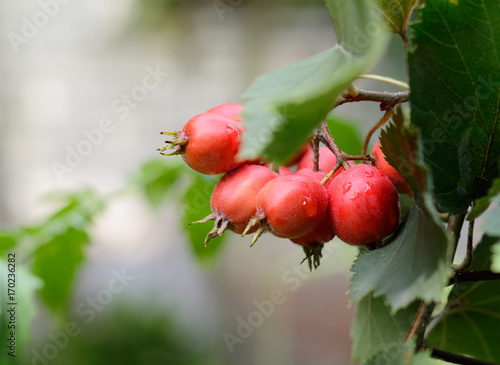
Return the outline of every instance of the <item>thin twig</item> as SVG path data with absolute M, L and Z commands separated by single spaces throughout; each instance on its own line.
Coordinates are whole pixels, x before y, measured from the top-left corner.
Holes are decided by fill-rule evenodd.
M 461 232 L 462 227 L 465 219 L 465 213 L 461 214 L 455 215 L 450 215 L 448 222 L 447 229 L 448 233 L 449 232 L 453 239 L 453 254 L 452 256 L 454 259 L 456 251 Z
M 384 92 L 370 91 L 359 89 L 358 88 L 356 94 L 351 91 L 343 93 L 336 101 L 335 105 L 338 106 L 350 102 L 368 101 L 379 102 L 381 110 L 388 110 L 392 109 L 396 105 L 405 102 L 409 101 L 409 91 L 401 92 Z
M 431 357 L 455 364 L 466 365 L 499 365 L 497 364 L 477 359 L 456 354 L 451 353 L 437 349 L 429 347 L 424 344 L 424 349 L 431 350 Z
M 432 313 L 434 311 L 436 304 L 435 302 L 427 303 L 423 300 L 422 300 L 413 321 L 407 334 L 405 337 L 404 342 L 408 341 L 416 335 L 417 337 L 416 342 L 415 351 L 419 351 L 422 347 L 426 329 L 431 319 Z
M 469 220 L 468 230 L 467 245 L 466 254 L 461 264 L 454 266 L 453 267 L 454 270 L 459 271 L 467 271 L 472 261 L 473 249 L 473 236 L 474 226 L 475 220 L 474 219 L 470 221 Z
M 500 280 L 500 273 L 495 273 L 489 270 L 480 270 L 478 271 L 455 271 L 454 277 L 450 278 L 448 285 L 456 284 L 466 282 L 474 282 L 487 281 Z
M 384 114 L 380 120 L 374 125 L 366 135 L 362 149 L 361 155 L 366 155 L 367 151 L 368 145 L 372 136 L 375 132 L 378 129 L 382 126 L 389 120 L 392 115 L 392 111 L 393 110 L 389 109 Z

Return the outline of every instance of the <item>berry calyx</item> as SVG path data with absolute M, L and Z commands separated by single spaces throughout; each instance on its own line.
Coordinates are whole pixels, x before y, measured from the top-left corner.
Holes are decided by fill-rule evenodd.
M 376 242 L 393 233 L 399 224 L 400 210 L 399 196 L 393 184 L 380 170 L 373 166 L 360 164 L 345 171 L 333 180 L 328 189 L 329 201 L 329 209 L 334 231 L 341 240 L 352 245 L 364 245 Z
M 258 194 L 257 199 L 257 212 L 248 225 L 246 230 L 251 228 L 255 223 L 259 221 L 276 236 L 284 238 L 294 238 L 302 236 L 312 231 L 321 219 L 326 214 L 328 203 L 328 194 L 322 185 L 316 179 L 306 176 L 292 175 L 290 176 L 281 176 L 267 183 Z M 254 240 L 262 233 L 263 229 L 259 229 Z
M 221 235 L 227 229 L 239 234 L 243 232 L 252 217 L 257 212 L 256 203 L 257 195 L 265 184 L 279 176 L 275 172 L 266 167 L 259 165 L 245 165 L 225 174 L 216 185 L 212 194 L 210 203 L 212 214 L 201 221 L 194 223 L 201 223 L 210 220 L 215 220 L 214 228 L 207 235 L 205 241 L 205 246 L 210 239 Z M 259 228 L 256 225 L 252 231 L 253 232 Z
M 381 144 L 379 140 L 373 148 L 371 153 L 374 157 L 376 162 L 377 167 L 387 176 L 396 188 L 399 193 L 406 194 L 411 194 L 411 189 L 409 185 L 403 176 L 399 174 L 395 168 L 389 164 L 387 160 L 385 159 L 385 155 L 381 149 Z
M 225 173 L 245 163 L 236 160 L 236 156 L 239 150 L 240 144 L 240 138 L 243 132 L 242 128 L 230 119 L 221 115 L 210 113 L 204 113 L 195 116 L 186 123 L 181 131 L 177 132 L 161 132 L 173 137 L 172 141 L 167 141 L 165 146 L 159 149 L 163 155 L 181 155 L 186 164 L 194 170 L 204 174 L 211 175 Z M 173 148 L 174 152 L 167 154 L 162 151 Z

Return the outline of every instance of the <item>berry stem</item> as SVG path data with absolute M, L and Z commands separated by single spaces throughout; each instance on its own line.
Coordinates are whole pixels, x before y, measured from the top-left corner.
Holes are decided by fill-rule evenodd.
M 457 271 L 467 271 L 470 266 L 472 260 L 473 250 L 473 233 L 475 221 L 474 219 L 470 221 L 469 222 L 468 228 L 467 245 L 466 254 L 461 264 L 452 266 L 454 267 L 452 268 Z
M 388 110 L 386 110 L 386 111 L 380 120 L 370 129 L 365 138 L 361 154 L 366 156 L 369 143 L 372 136 L 375 132 L 375 131 L 381 127 L 389 120 L 392 115 L 392 110 L 390 109 Z
M 338 162 L 340 161 L 345 170 L 350 168 L 344 153 L 342 152 L 333 138 L 326 122 L 322 122 L 320 132 L 320 138 L 325 145 L 329 147 L 334 154 Z
M 319 168 L 319 143 L 318 132 L 316 132 L 313 136 L 310 141 L 311 148 L 313 149 L 313 170 L 318 172 Z
M 335 107 L 346 103 L 351 102 L 368 101 L 379 102 L 381 110 L 388 110 L 392 109 L 396 105 L 405 102 L 409 101 L 409 91 L 399 92 L 385 92 L 369 91 L 360 89 L 356 89 L 355 93 L 351 90 L 346 91 L 342 95 L 338 97 L 335 103 Z
M 454 215 L 450 215 L 449 218 L 447 227 L 447 231 L 449 232 L 453 239 L 453 253 L 452 257 L 454 258 L 455 256 L 461 232 L 462 227 L 465 219 L 465 213 L 461 213 L 463 214 Z

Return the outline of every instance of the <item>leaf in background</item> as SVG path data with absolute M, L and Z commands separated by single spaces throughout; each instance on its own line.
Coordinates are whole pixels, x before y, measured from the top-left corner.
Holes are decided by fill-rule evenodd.
M 491 247 L 492 254 L 492 261 L 491 270 L 495 272 L 500 273 L 500 242 Z
M 334 106 L 336 98 L 361 74 L 374 67 L 384 52 L 388 37 L 384 30 L 377 12 L 369 5 L 367 0 L 326 0 L 337 34 L 338 46 L 299 62 L 258 77 L 243 96 L 245 100 L 244 123 L 247 127 L 243 142 L 243 157 L 252 159 L 259 156 L 274 160 L 279 163 L 287 160 L 289 156 L 301 148 L 314 128 L 323 120 Z
M 414 365 L 438 365 L 443 363 L 441 361 L 431 358 L 431 355 L 429 351 L 421 351 L 416 354 L 414 352 L 415 344 L 411 341 L 394 348 L 390 352 L 384 351 L 380 352 L 364 364 L 365 365 Z
M 362 149 L 362 140 L 360 136 L 360 132 L 357 124 L 344 118 L 334 114 L 330 114 L 326 120 L 329 129 L 334 137 L 336 142 L 339 146 L 341 150 L 347 154 L 358 155 Z
M 210 201 L 212 192 L 217 181 L 211 178 L 196 174 L 193 183 L 187 190 L 182 200 L 182 219 L 184 224 L 184 228 L 190 240 L 191 246 L 196 257 L 203 263 L 210 263 L 215 256 L 219 251 L 228 232 L 219 237 L 210 240 L 206 248 L 204 245 L 204 241 L 207 234 L 213 227 L 213 221 L 209 221 L 205 223 L 199 224 L 189 225 L 189 223 L 200 220 L 211 214 Z
M 41 281 L 27 270 L 20 266 L 21 257 L 14 251 L 9 251 L 16 254 L 16 261 L 15 274 L 16 278 L 15 295 L 15 301 L 17 304 L 15 307 L 15 328 L 8 328 L 10 319 L 10 313 L 6 311 L 11 308 L 7 304 L 11 302 L 7 296 L 7 282 L 8 266 L 6 261 L 7 255 L 0 260 L 0 328 L 0 335 L 5 345 L 8 345 L 7 339 L 11 336 L 10 332 L 15 330 L 16 346 L 15 358 L 7 355 L 11 350 L 3 346 L 0 355 L 0 363 L 5 365 L 29 363 L 26 357 L 27 353 L 26 349 L 31 340 L 31 334 L 35 332 L 32 328 L 32 320 L 36 313 L 35 298 L 35 291 L 41 287 Z
M 438 318 L 437 322 L 428 335 L 427 344 L 445 351 L 472 356 L 479 359 L 500 364 L 500 335 L 498 329 L 500 325 L 500 281 L 489 281 L 487 282 L 472 282 L 456 284 L 450 294 L 447 308 L 443 314 Z M 470 270 L 488 270 L 491 265 L 491 247 L 498 242 L 498 237 L 484 236 L 475 249 Z
M 394 312 L 405 307 L 417 299 L 423 299 L 427 301 L 439 301 L 451 274 L 451 270 L 449 266 L 448 237 L 442 225 L 429 210 L 414 205 L 409 211 L 405 219 L 388 243 L 383 247 L 375 250 L 360 254 L 350 270 L 355 272 L 351 280 L 352 286 L 350 291 L 354 293 L 351 301 L 357 301 L 372 292 L 376 296 L 384 296 Z
M 407 25 L 414 6 L 418 0 L 375 0 L 376 5 L 384 17 L 387 25 L 392 32 L 397 33 L 401 36 L 404 42 L 407 43 L 407 37 L 406 35 Z
M 169 159 L 168 161 L 162 160 L 152 160 L 142 165 L 138 176 L 136 179 L 136 183 L 144 192 L 148 201 L 153 208 L 158 208 L 161 204 L 172 186 L 178 179 L 183 170 L 181 164 L 176 161 Z
M 419 306 L 418 301 L 392 315 L 389 307 L 385 303 L 383 298 L 375 298 L 371 295 L 367 295 L 358 303 L 351 333 L 351 337 L 353 341 L 352 356 L 352 360 L 359 360 L 363 361 L 370 358 L 381 351 L 390 352 L 401 346 Z
M 472 220 L 476 218 L 486 211 L 490 205 L 491 202 L 495 197 L 500 196 L 500 178 L 498 178 L 493 181 L 492 187 L 488 191 L 487 195 L 476 200 L 475 204 L 471 210 L 467 217 L 468 220 Z
M 57 193 L 46 196 L 51 200 L 59 200 L 65 204 L 61 209 L 54 214 L 43 224 L 38 227 L 42 231 L 46 234 L 58 234 L 65 231 L 69 226 L 78 230 L 86 230 L 88 226 L 96 215 L 104 206 L 104 201 L 96 192 L 90 189 L 83 190 L 71 193 Z
M 31 241 L 30 246 L 35 250 L 33 266 L 33 272 L 41 278 L 44 284 L 40 292 L 41 297 L 50 309 L 59 315 L 63 315 L 71 292 L 73 280 L 77 270 L 84 258 L 83 246 L 89 242 L 87 231 L 94 218 L 105 204 L 98 194 L 91 190 L 83 190 L 76 192 L 62 195 L 58 193 L 50 197 L 57 198 L 65 203 L 62 208 L 40 225 L 30 228 L 24 228 L 21 232 L 20 241 Z
M 499 177 L 500 131 L 498 120 L 500 105 L 500 26 L 500 8 L 497 0 L 476 0 L 460 1 L 456 4 L 450 1 L 426 0 L 425 7 L 421 9 L 421 20 L 413 25 L 413 39 L 414 51 L 409 53 L 410 96 L 412 123 L 421 130 L 423 159 L 431 168 L 434 188 L 434 197 L 443 210 L 453 214 L 462 213 L 467 209 L 471 201 L 485 194 L 495 177 Z
M 33 267 L 33 272 L 45 282 L 40 292 L 42 300 L 57 314 L 63 316 L 70 294 L 75 274 L 77 269 L 83 261 L 84 257 L 83 249 L 85 244 L 89 243 L 89 238 L 85 232 L 69 227 L 67 231 L 57 236 L 39 248 L 36 252 Z

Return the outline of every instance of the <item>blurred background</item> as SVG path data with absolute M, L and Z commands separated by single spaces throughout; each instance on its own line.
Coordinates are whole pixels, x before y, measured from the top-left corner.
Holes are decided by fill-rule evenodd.
M 0 62 L 2 81 L 0 85 L 0 225 L 14 227 L 42 220 L 57 207 L 42 197 L 56 191 L 71 191 L 89 187 L 105 197 L 123 189 L 144 163 L 156 159 L 167 160 L 155 151 L 165 140 L 158 132 L 179 130 L 191 117 L 221 103 L 242 103 L 240 96 L 257 76 L 335 46 L 335 36 L 332 24 L 322 0 L 267 2 L 263 0 L 119 0 L 48 0 L 15 2 L 2 0 L 0 4 L 1 31 Z M 193 253 L 179 216 L 182 209 L 174 198 L 152 210 L 143 195 L 133 191 L 113 200 L 96 218 L 91 229 L 91 244 L 85 248 L 86 257 L 76 274 L 66 319 L 58 322 L 38 300 L 31 347 L 24 349 L 27 364 L 254 364 L 351 364 L 349 331 L 355 309 L 349 306 L 349 269 L 357 250 L 335 240 L 329 243 L 319 270 L 309 273 L 300 246 L 266 235 L 250 250 L 250 239 L 230 234 L 215 260 L 202 265 Z M 342 105 L 338 112 L 351 124 L 360 138 L 382 116 L 375 104 Z M 394 37 L 386 58 L 374 73 L 406 80 L 401 41 Z M 359 82 L 358 87 L 392 91 L 396 89 L 371 82 Z M 63 343 L 50 353 L 53 344 Z M 181 158 L 171 157 L 173 165 Z

